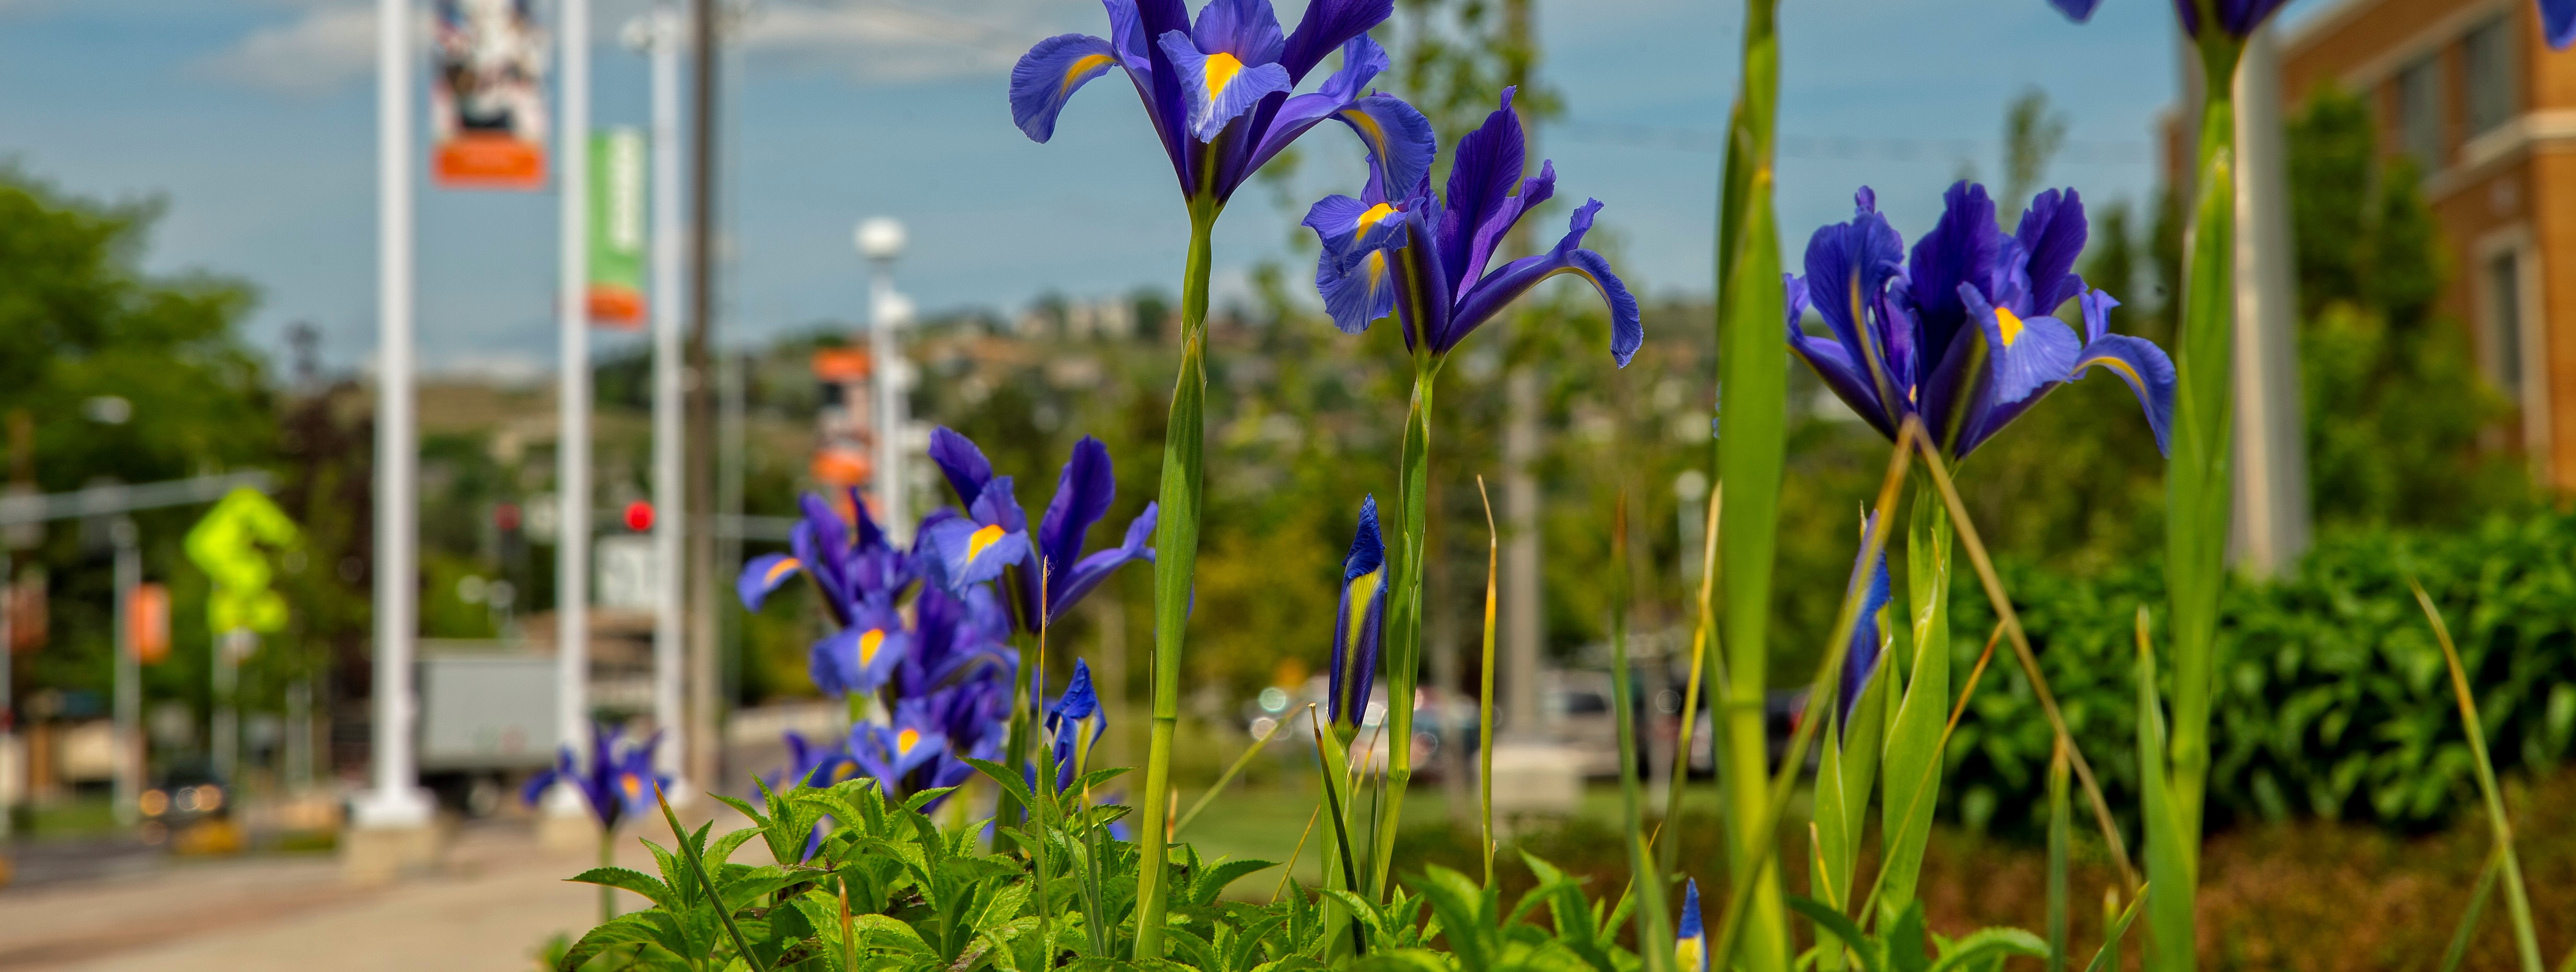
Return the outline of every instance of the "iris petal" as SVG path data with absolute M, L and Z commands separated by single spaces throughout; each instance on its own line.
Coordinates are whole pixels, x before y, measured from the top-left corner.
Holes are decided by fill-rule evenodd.
M 1182 87 L 1188 131 L 1201 142 L 1213 142 L 1230 122 L 1252 110 L 1266 95 L 1291 89 L 1286 70 L 1275 63 L 1253 63 L 1227 51 L 1202 53 L 1187 36 L 1175 31 L 1163 34 L 1157 43 L 1174 67 Z
M 1854 706 L 1878 669 L 1883 647 L 1879 621 L 1881 611 L 1890 601 L 1890 579 L 1886 553 L 1883 547 L 1870 565 L 1855 563 L 1853 583 L 1859 584 L 1866 582 L 1841 676 L 1837 703 L 1840 717 L 1847 724 Z M 1872 526 L 1872 518 L 1864 516 L 1861 526 L 1863 550 Z
M 2554 50 L 2565 50 L 2576 41 L 2576 0 L 2539 0 L 2538 6 L 2548 45 Z
M 1015 124 L 1032 140 L 1043 143 L 1050 139 L 1058 116 L 1074 92 L 1089 81 L 1122 64 L 1119 52 L 1105 39 L 1077 34 L 1064 34 L 1041 41 L 1019 60 L 1012 72 L 1010 98 Z
M 1357 99 L 1332 116 L 1350 128 L 1363 141 L 1374 176 L 1382 181 L 1390 196 L 1412 194 L 1428 173 L 1437 149 L 1436 137 L 1428 119 L 1407 103 L 1392 96 L 1374 95 Z
M 2089 229 L 2080 196 L 2072 189 L 2061 191 L 2052 189 L 2039 194 L 2022 216 L 2015 236 L 2027 260 L 2028 300 L 2016 309 L 2026 314 L 2048 314 L 2083 291 L 2083 281 L 2071 271 L 2085 247 Z
M 2128 383 L 2139 399 L 2161 451 L 2169 454 L 2169 438 L 2177 377 L 2175 367 L 2165 353 L 2151 342 L 2132 336 L 2105 333 L 2107 312 L 2119 302 L 2098 289 L 2082 297 L 2088 332 L 2097 335 L 2085 346 L 2069 380 L 2094 366 L 2109 370 Z
M 1997 404 L 2016 404 L 2064 381 L 2071 374 L 2082 347 L 2073 330 L 2051 316 L 2020 319 L 2007 308 L 1988 307 L 1973 288 L 1962 285 L 1961 296 L 1980 326 L 1989 350 L 1990 385 L 1988 393 Z
M 1517 115 L 1509 108 L 1516 89 L 1505 88 L 1500 109 L 1490 114 L 1478 129 L 1463 137 L 1457 146 L 1444 193 L 1446 208 L 1439 226 L 1438 237 L 1446 262 L 1446 283 L 1453 293 L 1485 272 L 1482 265 L 1471 265 L 1472 235 L 1511 194 L 1521 181 L 1525 164 L 1525 140 Z
M 1088 531 L 1108 510 L 1115 498 L 1116 484 L 1108 452 L 1100 440 L 1087 435 L 1077 442 L 1060 474 L 1058 487 L 1041 519 L 1036 538 L 1047 574 L 1050 601 L 1079 558 Z
M 1336 617 L 1329 678 L 1328 719 L 1338 725 L 1355 726 L 1371 692 L 1380 639 L 1385 585 L 1385 558 L 1374 495 L 1364 497 L 1359 516 L 1359 524 L 1346 559 L 1340 600 Z
M 1073 565 L 1062 585 L 1061 592 L 1052 598 L 1048 613 L 1051 622 L 1123 565 L 1136 561 L 1153 562 L 1155 550 L 1148 545 L 1158 521 L 1158 504 L 1150 503 L 1129 525 L 1120 546 L 1092 553 Z
M 737 581 L 738 597 L 746 610 L 759 611 L 765 598 L 795 576 L 801 570 L 801 560 L 790 555 L 773 553 L 757 557 L 745 565 Z
M 1867 311 L 1877 306 L 1903 254 L 1901 237 L 1874 207 L 1874 195 L 1864 188 L 1855 200 L 1855 217 L 1849 222 L 1819 228 L 1811 237 L 1804 259 L 1806 293 L 1848 356 L 1849 368 L 1869 389 L 1880 416 L 1872 421 L 1889 430 L 1905 409 L 1901 397 L 1914 380 L 1909 361 L 1893 353 L 1886 314 L 1870 321 Z M 1853 402 L 1855 409 L 1868 412 L 1861 402 Z
M 993 478 L 992 465 L 972 440 L 942 425 L 933 430 L 927 452 L 930 458 L 940 469 L 962 504 L 971 504 L 981 493 L 985 484 Z
M 1293 81 L 1301 81 L 1332 50 L 1356 39 L 1364 38 L 1366 32 L 1392 14 L 1392 0 L 1310 0 L 1297 27 L 1287 38 L 1280 59 Z
M 2050 0 L 2051 5 L 2069 18 L 2080 23 L 2087 21 L 2102 0 Z
M 1574 273 L 1595 285 L 1609 307 L 1613 327 L 1611 349 L 1615 361 L 1624 368 L 1642 343 L 1642 327 L 1638 304 L 1598 252 L 1578 248 L 1602 203 L 1589 200 L 1572 215 L 1569 231 L 1549 253 L 1515 260 L 1478 281 L 1459 304 L 1449 331 L 1432 349 L 1444 353 L 1471 331 L 1540 281 L 1561 273 Z
M 1232 55 L 1246 66 L 1279 62 L 1285 49 L 1285 39 L 1275 13 L 1268 0 L 1211 0 L 1201 10 L 1189 36 L 1195 50 L 1209 53 L 1224 52 Z

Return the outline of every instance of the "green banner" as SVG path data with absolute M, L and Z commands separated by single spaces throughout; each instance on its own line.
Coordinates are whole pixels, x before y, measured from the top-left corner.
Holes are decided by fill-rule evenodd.
M 646 316 L 645 299 L 642 287 L 647 222 L 645 140 L 640 129 L 614 128 L 592 133 L 589 157 L 589 238 L 587 300 L 589 318 L 595 323 L 624 328 L 641 328 Z

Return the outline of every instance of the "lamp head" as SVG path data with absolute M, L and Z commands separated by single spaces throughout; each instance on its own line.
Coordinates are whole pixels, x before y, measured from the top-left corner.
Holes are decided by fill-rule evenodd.
M 906 243 L 906 232 L 902 223 L 890 217 L 871 217 L 860 222 L 855 233 L 856 247 L 863 256 L 872 260 L 891 260 L 899 256 Z

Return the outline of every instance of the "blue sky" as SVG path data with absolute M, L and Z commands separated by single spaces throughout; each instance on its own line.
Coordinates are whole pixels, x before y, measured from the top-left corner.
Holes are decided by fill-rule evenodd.
M 1074 99 L 1051 145 L 1032 144 L 1011 126 L 1004 91 L 1009 63 L 1030 40 L 1063 31 L 1103 32 L 1098 5 L 1084 0 L 759 0 L 746 20 L 724 178 L 732 255 L 729 336 L 746 341 L 853 315 L 864 287 L 849 231 L 860 216 L 894 214 L 912 227 L 901 283 L 923 308 L 1018 308 L 1042 292 L 1094 298 L 1177 280 L 1187 224 L 1169 171 L 1126 85 L 1097 84 Z M 202 270 L 250 279 L 262 292 L 251 338 L 275 350 L 288 323 L 313 322 L 333 365 L 355 365 L 373 352 L 373 0 L 0 0 L 0 158 L 78 194 L 167 202 L 148 262 L 157 271 Z M 1993 178 L 2003 107 L 2035 84 L 2067 115 L 2076 147 L 2048 176 L 2098 202 L 2150 196 L 2152 124 L 2176 91 L 2172 14 L 2161 0 L 2111 0 L 2089 25 L 2069 25 L 2041 0 L 1785 0 L 1780 214 L 1790 240 L 1847 215 L 1852 189 L 1867 182 L 1909 238 L 1937 214 L 1939 189 L 1966 166 Z M 1708 293 L 1717 155 L 1705 149 L 1732 99 L 1740 4 L 1729 0 L 1541 0 L 1542 74 L 1565 96 L 1567 119 L 1540 136 L 1560 174 L 1559 195 L 1605 200 L 1595 244 L 1611 252 L 1632 287 L 1653 294 Z M 552 195 L 423 191 L 419 203 L 422 356 L 432 369 L 535 374 L 551 368 L 555 233 Z M 1220 300 L 1258 259 L 1281 256 L 1306 200 L 1356 187 L 1357 143 L 1330 125 L 1308 136 L 1292 213 L 1249 187 L 1228 211 L 1216 241 Z M 647 108 L 642 57 L 616 44 L 616 27 L 646 8 L 646 0 L 594 0 L 596 122 L 642 123 Z

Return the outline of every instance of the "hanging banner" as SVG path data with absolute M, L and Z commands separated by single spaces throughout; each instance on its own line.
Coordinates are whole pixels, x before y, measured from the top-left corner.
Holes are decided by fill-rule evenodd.
M 544 99 L 545 35 L 535 24 L 530 0 L 434 0 L 436 24 L 430 111 L 434 149 L 432 173 L 435 184 L 445 188 L 529 190 L 542 189 L 546 180 L 546 142 L 549 119 Z
M 640 129 L 616 128 L 594 133 L 591 138 L 588 212 L 589 234 L 587 307 L 592 322 L 624 329 L 640 329 L 645 321 L 645 298 L 642 290 L 645 240 L 645 141 Z

